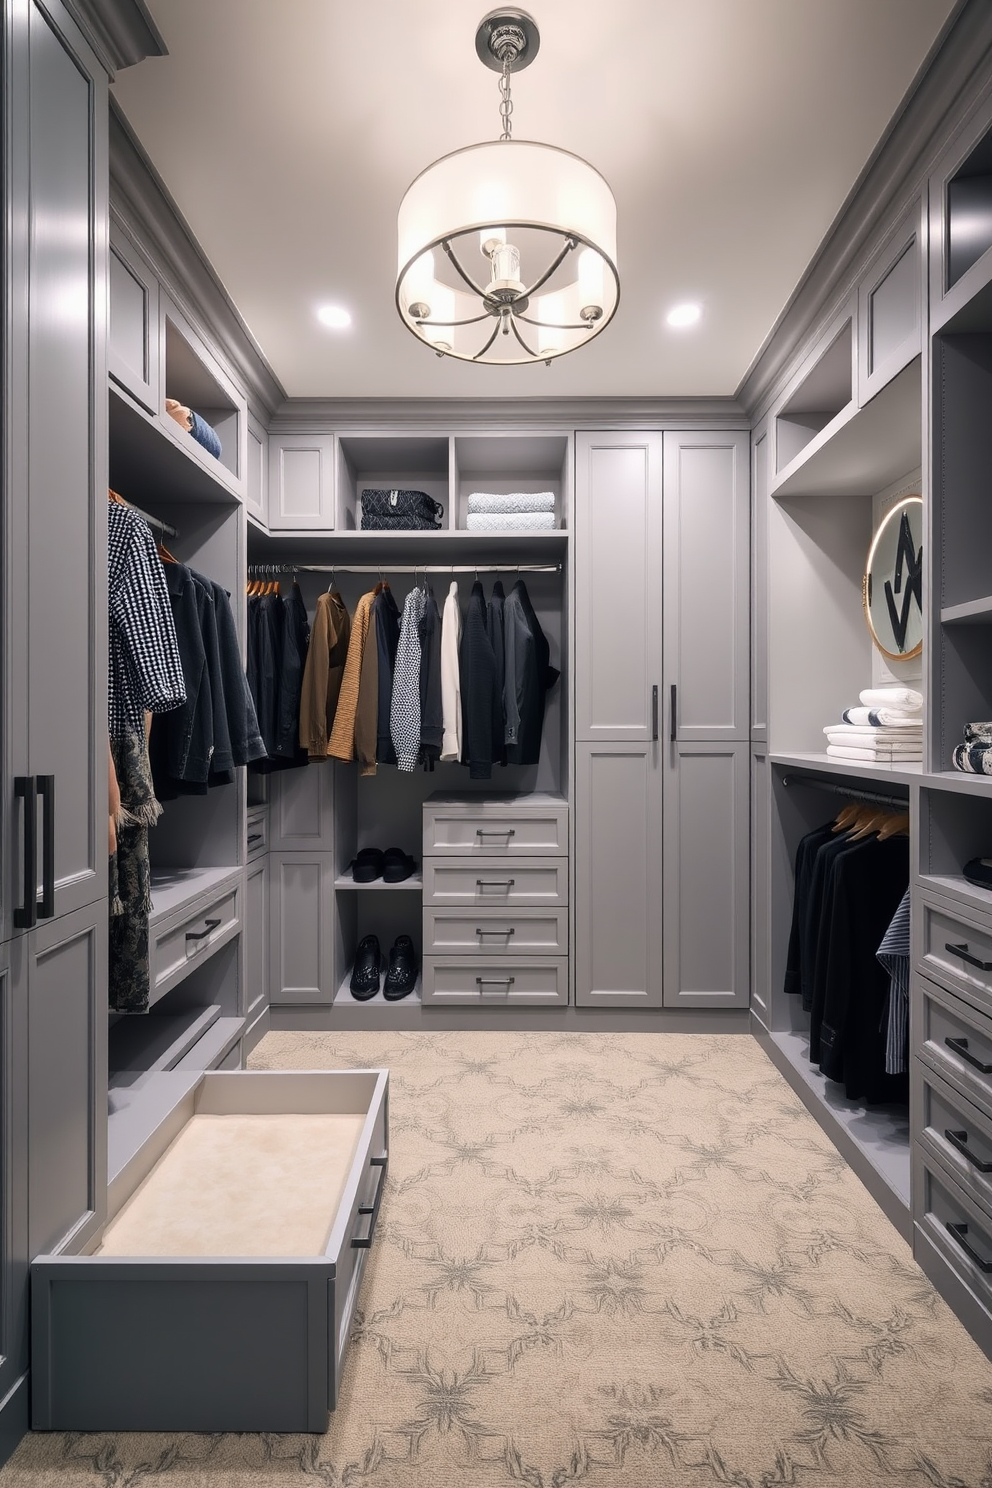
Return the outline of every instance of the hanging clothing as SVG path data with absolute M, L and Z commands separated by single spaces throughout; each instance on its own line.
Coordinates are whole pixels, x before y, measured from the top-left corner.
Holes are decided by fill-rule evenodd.
M 347 655 L 338 702 L 327 750 L 328 756 L 344 760 L 355 760 L 355 727 L 363 660 L 375 595 L 371 590 L 359 599 L 351 624 Z
M 491 779 L 493 764 L 499 762 L 503 748 L 503 706 L 498 684 L 498 668 L 493 646 L 488 635 L 487 611 L 482 584 L 477 580 L 472 588 L 467 608 L 460 650 L 460 689 L 463 713 L 463 758 L 469 766 L 470 778 L 484 780 Z
M 550 648 L 532 605 L 524 582 L 518 579 L 504 604 L 505 648 L 504 699 L 506 756 L 509 764 L 532 765 L 539 762 L 547 693 L 559 678 L 561 672 L 550 664 Z
M 275 770 L 300 767 L 309 763 L 307 754 L 300 744 L 300 714 L 303 678 L 310 637 L 309 621 L 298 583 L 294 581 L 287 597 L 274 593 L 249 597 L 249 614 L 254 605 L 258 608 L 257 621 L 249 621 L 249 646 L 257 649 L 253 656 L 249 650 L 248 676 L 266 756 L 253 762 L 256 773 L 270 773 Z
M 887 929 L 877 952 L 877 959 L 889 976 L 889 997 L 886 1021 L 886 1041 L 885 1064 L 886 1073 L 893 1075 L 908 1071 L 908 1035 L 909 1013 L 910 957 L 910 893 L 907 889 Z
M 496 661 L 497 677 L 497 684 L 500 700 L 500 732 L 501 738 L 498 758 L 501 765 L 507 764 L 505 736 L 505 710 L 504 695 L 505 673 L 505 596 L 502 582 L 497 579 L 493 585 L 487 611 L 487 631 Z
M 379 665 L 380 653 L 377 634 L 379 620 L 376 604 L 381 587 L 377 585 L 373 593 L 368 632 L 363 654 L 354 732 L 355 755 L 360 765 L 360 773 L 363 777 L 376 775 L 377 771 L 378 713 L 379 707 Z
M 441 684 L 441 617 L 432 591 L 427 594 L 425 608 L 418 627 L 421 650 L 420 681 L 420 753 L 426 768 L 432 770 L 440 757 L 443 738 L 443 718 Z
M 421 667 L 422 653 L 420 627 L 427 605 L 427 596 L 419 586 L 408 592 L 404 605 L 394 669 L 390 717 L 391 735 L 399 770 L 412 773 L 416 766 L 420 750 L 421 728 Z
M 133 510 L 114 500 L 108 501 L 109 701 L 108 708 L 111 740 L 144 734 L 144 712 L 164 712 L 180 706 L 186 699 L 184 676 L 161 559 L 149 527 Z
M 442 762 L 460 761 L 462 756 L 463 729 L 462 706 L 460 691 L 459 659 L 462 631 L 462 621 L 457 582 L 452 580 L 444 606 L 441 635 L 441 685 L 443 732 L 440 758 Z
M 395 664 L 400 632 L 400 612 L 388 582 L 383 584 L 375 602 L 376 640 L 378 655 L 378 682 L 376 760 L 380 763 L 396 765 L 397 758 L 391 735 L 391 710 Z
M 351 624 L 347 609 L 339 592 L 335 590 L 318 596 L 303 678 L 300 717 L 300 745 L 307 750 L 311 763 L 326 760 L 330 735 L 340 693 L 347 653 Z

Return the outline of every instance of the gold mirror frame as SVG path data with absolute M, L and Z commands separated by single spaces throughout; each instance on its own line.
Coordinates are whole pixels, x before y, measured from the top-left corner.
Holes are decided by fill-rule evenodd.
M 881 654 L 889 660 L 906 661 L 920 655 L 923 648 L 922 637 L 911 651 L 895 652 L 887 649 L 879 637 L 872 620 L 869 593 L 869 585 L 877 552 L 883 537 L 887 535 L 893 522 L 898 521 L 908 507 L 918 506 L 922 514 L 923 500 L 921 495 L 913 494 L 899 500 L 884 517 L 873 537 L 869 551 L 863 581 L 863 606 L 866 620 L 873 642 Z M 922 542 L 919 553 L 922 561 Z M 915 550 L 912 558 L 915 563 L 916 555 Z M 920 607 L 922 619 L 922 602 Z

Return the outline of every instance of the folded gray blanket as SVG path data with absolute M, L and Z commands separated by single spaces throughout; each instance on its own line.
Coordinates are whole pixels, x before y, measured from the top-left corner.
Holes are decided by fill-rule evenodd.
M 467 530 L 484 531 L 517 531 L 554 530 L 556 526 L 556 518 L 554 512 L 521 512 L 501 514 L 489 513 L 469 513 L 467 517 Z
M 554 512 L 555 496 L 552 491 L 532 493 L 495 493 L 475 492 L 470 494 L 468 500 L 468 512 L 474 514 L 492 514 L 538 512 Z

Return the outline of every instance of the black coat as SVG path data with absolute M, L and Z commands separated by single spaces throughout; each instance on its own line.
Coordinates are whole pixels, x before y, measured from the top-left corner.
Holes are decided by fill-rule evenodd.
M 421 644 L 420 694 L 421 710 L 421 752 L 424 763 L 432 769 L 440 757 L 443 735 L 443 717 L 441 693 L 441 617 L 432 591 L 428 596 L 425 610 L 418 627 Z
M 550 664 L 550 648 L 533 608 L 524 581 L 518 580 L 505 600 L 504 611 L 505 646 L 503 703 L 505 712 L 505 743 L 508 764 L 532 765 L 539 763 L 546 695 L 561 673 Z
M 476 581 L 472 588 L 464 621 L 459 658 L 460 685 L 463 721 L 463 761 L 469 765 L 470 778 L 486 780 L 491 778 L 493 764 L 500 761 L 502 749 L 502 704 L 495 653 L 488 634 L 486 605 L 481 583 Z
M 391 735 L 391 706 L 394 668 L 400 630 L 400 613 L 390 588 L 384 583 L 373 604 L 378 668 L 377 728 L 376 759 L 378 763 L 397 765 L 397 758 Z

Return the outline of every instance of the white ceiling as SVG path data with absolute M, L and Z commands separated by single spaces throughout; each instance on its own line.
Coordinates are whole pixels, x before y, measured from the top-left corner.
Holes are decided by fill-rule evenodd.
M 538 139 L 582 154 L 606 176 L 617 197 L 622 298 L 615 320 L 594 343 L 550 367 L 490 368 L 437 359 L 403 328 L 394 308 L 396 208 L 410 180 L 437 156 L 499 134 L 497 77 L 477 60 L 475 29 L 493 0 L 171 0 L 148 0 L 170 53 L 120 73 L 113 90 L 134 129 L 290 397 L 460 397 L 733 395 L 943 26 L 954 0 L 612 0 L 529 0 L 541 33 L 541 53 L 513 85 L 515 137 Z M 683 300 L 699 300 L 705 312 L 698 328 L 675 333 L 663 323 L 666 309 Z M 317 323 L 315 309 L 330 301 L 352 311 L 352 328 L 335 334 Z

